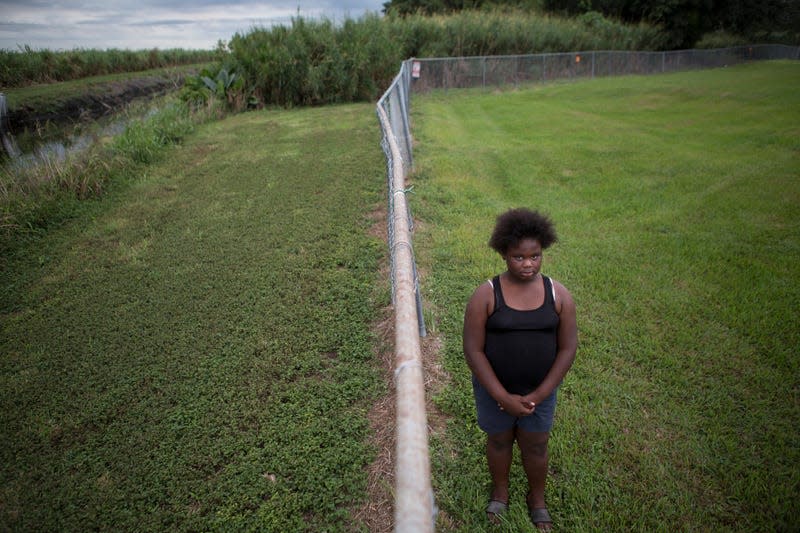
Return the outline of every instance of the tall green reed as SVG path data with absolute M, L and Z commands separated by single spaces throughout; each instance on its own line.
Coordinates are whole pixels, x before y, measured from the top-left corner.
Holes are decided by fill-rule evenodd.
M 517 54 L 605 49 L 642 50 L 658 49 L 667 41 L 657 28 L 645 25 L 627 25 L 609 20 L 597 14 L 570 19 L 527 12 L 499 11 L 465 11 L 457 14 L 432 17 L 417 15 L 403 17 L 368 15 L 356 20 L 349 19 L 338 25 L 328 19 L 314 20 L 294 18 L 291 24 L 268 28 L 255 28 L 245 34 L 235 34 L 230 43 L 230 61 L 243 73 L 252 92 L 263 104 L 288 106 L 308 105 L 376 99 L 392 79 L 401 60 L 411 57 L 439 57 Z
M 256 28 L 246 35 L 236 34 L 229 44 L 233 61 L 246 77 L 249 87 L 262 103 L 286 106 L 327 104 L 375 99 L 393 77 L 403 56 L 391 37 L 388 26 L 376 15 L 368 15 L 356 21 L 351 19 L 339 25 L 328 19 L 315 20 L 295 18 L 290 26 L 281 26 L 270 28 Z

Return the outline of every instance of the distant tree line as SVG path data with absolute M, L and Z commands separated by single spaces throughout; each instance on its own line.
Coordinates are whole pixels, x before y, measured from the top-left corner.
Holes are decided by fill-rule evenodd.
M 719 31 L 741 36 L 753 42 L 779 41 L 788 44 L 797 44 L 800 36 L 800 0 L 461 0 L 391 0 L 383 4 L 385 12 L 400 15 L 415 13 L 433 14 L 454 12 L 469 9 L 506 8 L 529 9 L 570 16 L 593 12 L 628 23 L 646 22 L 661 27 L 669 37 L 669 48 L 690 48 L 706 33 Z

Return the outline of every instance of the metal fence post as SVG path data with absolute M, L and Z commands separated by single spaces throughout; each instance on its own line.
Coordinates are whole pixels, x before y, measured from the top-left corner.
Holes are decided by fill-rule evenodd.
M 542 55 L 542 81 L 546 81 L 547 77 L 546 76 L 546 66 L 545 55 Z

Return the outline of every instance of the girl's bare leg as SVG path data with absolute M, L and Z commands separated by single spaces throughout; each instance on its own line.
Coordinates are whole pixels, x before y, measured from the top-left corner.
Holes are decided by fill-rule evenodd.
M 520 448 L 523 465 L 529 483 L 529 492 L 527 498 L 528 509 L 534 509 L 546 508 L 545 497 L 544 497 L 548 466 L 548 447 L 549 433 L 517 431 L 517 438 Z M 539 529 L 550 530 L 552 523 L 539 524 Z
M 509 474 L 513 455 L 514 431 L 513 429 L 506 432 L 487 436 L 486 454 L 489 471 L 492 481 L 492 491 L 490 499 L 502 502 L 507 503 L 509 498 Z

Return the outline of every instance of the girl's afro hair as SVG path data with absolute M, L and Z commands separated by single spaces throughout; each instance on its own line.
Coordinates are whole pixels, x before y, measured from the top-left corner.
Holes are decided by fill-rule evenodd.
M 538 240 L 543 250 L 557 241 L 557 237 L 553 223 L 546 215 L 526 208 L 515 208 L 507 211 L 498 216 L 488 245 L 503 256 L 509 248 L 516 245 L 522 240 L 528 238 Z

